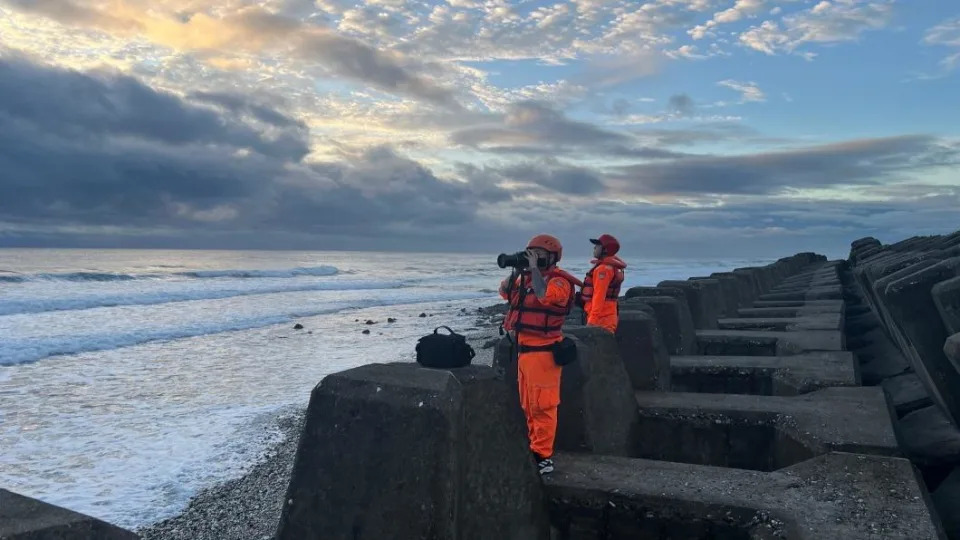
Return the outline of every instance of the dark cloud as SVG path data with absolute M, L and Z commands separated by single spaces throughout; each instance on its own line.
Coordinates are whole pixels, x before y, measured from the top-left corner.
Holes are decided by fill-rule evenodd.
M 80 229 L 102 226 L 146 230 L 181 231 L 184 236 L 249 231 L 267 235 L 285 232 L 300 234 L 375 236 L 388 231 L 466 226 L 476 219 L 477 201 L 510 198 L 492 184 L 481 186 L 440 179 L 424 167 L 384 147 L 371 148 L 334 163 L 308 164 L 301 161 L 307 149 L 305 129 L 279 112 L 250 107 L 243 99 L 222 95 L 198 96 L 229 109 L 241 109 L 271 122 L 265 131 L 272 133 L 284 125 L 284 137 L 270 138 L 251 124 L 152 89 L 128 77 L 90 75 L 0 59 L 0 193 L 0 221 L 35 228 L 68 226 Z
M 543 103 L 529 101 L 512 104 L 503 117 L 495 117 L 496 123 L 465 128 L 453 132 L 450 137 L 454 143 L 495 153 L 530 155 L 553 155 L 571 149 L 587 150 L 594 153 L 636 158 L 659 159 L 681 157 L 685 155 L 662 149 L 642 147 L 634 136 L 603 129 L 591 123 L 569 119 L 561 112 Z
M 214 104 L 224 108 L 230 112 L 248 114 L 261 121 L 281 128 L 294 127 L 305 129 L 305 124 L 300 120 L 289 117 L 266 105 L 258 103 L 246 96 L 222 92 L 195 92 L 187 96 L 194 100 Z
M 68 139 L 84 139 L 110 137 L 145 138 L 171 144 L 223 143 L 283 158 L 299 159 L 308 152 L 301 130 L 286 130 L 277 138 L 268 137 L 246 125 L 218 115 L 208 109 L 187 105 L 171 94 L 156 92 L 128 76 L 94 76 L 68 71 L 39 68 L 22 60 L 0 58 L 0 114 L 9 124 L 22 123 L 39 132 Z
M 811 188 L 841 185 L 875 185 L 899 172 L 960 164 L 960 148 L 945 146 L 937 139 L 929 136 L 901 136 L 897 137 L 858 140 L 791 150 L 732 156 L 697 156 L 668 161 L 640 164 L 619 168 L 612 176 L 617 179 L 617 189 L 627 193 L 688 195 L 693 194 L 777 194 L 788 188 Z
M 693 99 L 686 94 L 677 94 L 671 96 L 668 101 L 668 110 L 682 116 L 689 116 L 693 114 L 695 110 L 695 105 Z
M 572 195 L 592 195 L 604 191 L 605 186 L 595 173 L 586 168 L 562 165 L 553 160 L 545 160 L 541 162 L 516 165 L 504 169 L 499 173 L 509 180 L 536 184 L 555 192 Z

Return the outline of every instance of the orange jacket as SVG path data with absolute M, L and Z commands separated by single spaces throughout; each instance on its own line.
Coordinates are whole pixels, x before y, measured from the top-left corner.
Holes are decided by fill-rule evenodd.
M 519 343 L 527 345 L 543 345 L 562 340 L 562 325 L 573 306 L 573 302 L 575 294 L 574 285 L 581 285 L 580 281 L 562 269 L 555 267 L 542 273 L 547 286 L 544 300 L 538 299 L 532 289 L 532 278 L 527 271 L 517 278 L 508 298 L 506 290 L 508 285 L 506 279 L 501 283 L 500 296 L 510 302 L 510 309 L 505 319 L 504 328 L 509 331 L 516 331 Z
M 624 270 L 627 266 L 625 262 L 616 256 L 611 256 L 598 260 L 593 260 L 594 268 L 588 272 L 585 280 L 582 295 L 584 306 L 584 310 L 587 316 L 587 325 L 603 327 L 611 332 L 615 332 L 618 324 L 618 304 L 617 300 L 625 275 Z

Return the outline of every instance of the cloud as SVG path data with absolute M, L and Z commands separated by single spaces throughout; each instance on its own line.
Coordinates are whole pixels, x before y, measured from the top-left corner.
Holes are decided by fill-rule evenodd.
M 302 61 L 311 62 L 319 61 L 325 69 L 341 77 L 371 85 L 382 91 L 417 98 L 440 106 L 459 108 L 459 104 L 454 92 L 421 73 L 426 67 L 398 52 L 376 47 L 328 28 L 253 6 L 224 10 L 224 15 L 213 15 L 203 12 L 187 12 L 179 16 L 161 11 L 138 11 L 129 7 L 118 10 L 117 15 L 110 15 L 98 9 L 69 3 L 67 9 L 60 11 L 60 1 L 44 0 L 38 4 L 22 0 L 3 0 L 12 3 L 15 8 L 41 14 L 68 25 L 91 26 L 123 35 L 144 37 L 160 45 L 199 54 L 221 64 L 236 52 L 292 54 Z
M 864 32 L 885 28 L 892 19 L 892 0 L 871 1 L 863 0 L 822 0 L 807 11 L 784 16 L 782 28 L 777 22 L 768 20 L 741 33 L 739 37 L 740 44 L 772 56 L 780 52 L 795 53 L 798 47 L 806 43 L 836 43 L 857 40 Z
M 735 90 L 741 93 L 741 103 L 746 102 L 762 102 L 767 100 L 765 95 L 755 82 L 739 82 L 731 79 L 728 79 L 717 82 L 718 85 Z
M 875 185 L 910 171 L 960 165 L 960 145 L 941 141 L 930 136 L 902 136 L 896 137 L 856 140 L 797 149 L 733 156 L 698 156 L 620 167 L 615 177 L 616 183 L 607 182 L 617 192 L 645 195 L 720 195 L 724 194 L 783 195 L 790 190 L 848 185 Z
M 688 116 L 694 113 L 695 107 L 693 99 L 686 94 L 677 94 L 670 96 L 668 104 L 668 109 L 682 116 Z
M 127 76 L 91 75 L 0 58 L 0 180 L 0 214 L 5 222 L 44 228 L 57 226 L 140 228 L 190 235 L 201 224 L 205 234 L 273 233 L 371 235 L 387 231 L 460 226 L 475 220 L 478 202 L 510 198 L 491 185 L 476 189 L 471 184 L 441 179 L 421 165 L 381 146 L 348 153 L 338 162 L 310 163 L 304 161 L 307 134 L 299 123 L 263 105 L 228 95 L 198 94 L 193 98 L 221 105 L 223 111 L 189 103 L 173 95 L 156 91 Z M 255 121 L 247 121 L 234 112 L 249 113 Z
M 606 188 L 598 175 L 586 168 L 564 165 L 555 160 L 543 160 L 536 163 L 529 163 L 511 166 L 498 171 L 501 176 L 510 181 L 535 184 L 561 194 L 585 196 L 599 194 Z
M 727 9 L 714 14 L 713 18 L 702 25 L 698 25 L 687 32 L 694 40 L 699 40 L 714 34 L 712 30 L 720 24 L 736 22 L 743 18 L 755 16 L 763 11 L 766 7 L 766 0 L 737 0 L 733 7 Z
M 946 71 L 951 71 L 960 66 L 960 18 L 955 18 L 943 22 L 929 29 L 924 35 L 923 42 L 929 45 L 937 45 L 952 48 L 956 51 L 942 59 L 940 65 Z

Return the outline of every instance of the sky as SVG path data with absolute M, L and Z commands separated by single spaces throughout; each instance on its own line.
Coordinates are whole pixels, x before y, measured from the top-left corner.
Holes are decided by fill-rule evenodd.
M 606 232 L 620 238 L 625 253 L 638 258 L 781 257 L 805 250 L 845 258 L 851 241 L 868 235 L 889 243 L 912 236 L 953 232 L 960 222 L 960 3 L 944 0 L 653 0 L 518 0 L 0 0 L 0 246 L 309 249 L 513 252 L 538 232 L 556 234 L 571 253 L 590 253 L 589 239 Z

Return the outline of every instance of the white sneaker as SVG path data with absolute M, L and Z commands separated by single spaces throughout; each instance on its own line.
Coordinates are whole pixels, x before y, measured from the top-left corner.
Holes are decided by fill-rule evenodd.
M 549 473 L 554 471 L 554 465 L 553 460 L 548 458 L 538 461 L 538 470 L 541 475 Z

